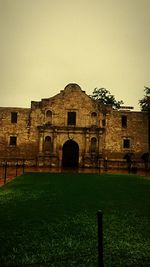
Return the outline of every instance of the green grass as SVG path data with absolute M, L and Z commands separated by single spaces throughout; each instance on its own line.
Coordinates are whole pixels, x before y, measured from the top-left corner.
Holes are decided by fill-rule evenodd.
M 103 210 L 104 244 L 104 257 L 105 267 L 146 267 L 150 266 L 150 237 L 149 230 L 150 208 L 150 181 L 140 177 L 132 175 L 89 174 L 61 173 L 28 173 L 17 178 L 0 189 L 0 266 L 25 266 L 29 264 L 40 267 L 45 265 L 53 267 L 62 266 L 68 267 L 73 266 L 98 266 L 97 261 L 97 221 L 96 214 L 99 209 Z

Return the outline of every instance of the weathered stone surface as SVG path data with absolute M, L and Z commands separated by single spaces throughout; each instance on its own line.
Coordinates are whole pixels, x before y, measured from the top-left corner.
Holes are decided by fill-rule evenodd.
M 110 114 L 107 115 L 106 123 L 105 142 L 105 147 L 111 158 L 113 155 L 119 158 L 120 158 L 121 154 L 130 152 L 131 153 L 135 153 L 137 157 L 138 156 L 144 152 L 147 152 L 149 148 L 148 147 L 148 114 L 144 112 L 122 111 L 120 111 L 112 110 Z M 127 118 L 127 127 L 122 127 L 121 120 L 122 116 L 126 116 Z M 130 141 L 130 147 L 128 148 L 124 148 L 123 145 L 123 140 L 125 139 L 129 139 Z
M 67 158 L 63 159 L 65 154 L 68 158 L 68 164 L 75 164 L 71 153 L 76 154 L 75 146 L 67 148 L 69 151 L 64 151 L 64 144 L 69 140 L 73 140 L 72 144 L 77 144 L 78 152 L 78 162 L 79 166 L 97 167 L 101 158 L 110 159 L 123 159 L 126 153 L 134 153 L 136 159 L 140 158 L 142 154 L 149 151 L 148 136 L 148 114 L 145 112 L 122 111 L 114 110 L 109 106 L 100 106 L 92 99 L 76 84 L 69 84 L 58 94 L 53 97 L 31 102 L 31 108 L 0 108 L 0 143 L 1 159 L 10 158 L 20 158 L 31 159 L 41 166 L 45 165 L 50 166 L 62 166 L 63 162 L 67 162 Z M 11 112 L 17 112 L 17 122 L 11 122 Z M 122 126 L 122 116 L 124 116 L 126 121 L 126 126 Z M 67 116 L 71 116 L 70 120 Z

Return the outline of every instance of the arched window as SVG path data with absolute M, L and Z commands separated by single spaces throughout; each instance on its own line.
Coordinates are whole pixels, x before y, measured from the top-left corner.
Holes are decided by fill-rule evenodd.
M 96 152 L 97 139 L 94 137 L 92 138 L 91 139 L 91 152 Z
M 44 142 L 44 151 L 46 152 L 50 152 L 48 153 L 52 152 L 52 146 L 51 137 L 50 136 L 46 136 Z
M 92 112 L 91 115 L 91 117 L 96 117 L 97 115 L 97 113 L 96 112 Z
M 47 110 L 46 113 L 46 117 L 52 117 L 52 113 L 51 110 Z
M 97 113 L 96 112 L 92 112 L 91 115 L 91 126 L 96 126 L 97 124 Z
M 52 111 L 51 110 L 47 110 L 46 113 L 46 122 L 51 124 L 52 122 Z

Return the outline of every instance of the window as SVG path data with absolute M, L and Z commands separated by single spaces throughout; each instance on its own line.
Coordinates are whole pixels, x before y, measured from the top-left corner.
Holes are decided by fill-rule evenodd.
M 91 115 L 91 126 L 94 127 L 97 125 L 97 113 L 96 112 L 92 112 Z
M 11 112 L 11 123 L 17 123 L 17 112 Z
M 52 112 L 49 110 L 47 110 L 46 113 L 46 122 L 50 124 L 52 123 Z
M 45 139 L 44 146 L 44 150 L 45 152 L 49 152 L 49 154 L 52 150 L 52 146 L 51 137 L 50 136 L 46 136 Z
M 106 125 L 106 120 L 104 118 L 102 121 L 102 126 L 105 127 Z
M 68 125 L 76 125 L 76 112 L 68 112 Z
M 123 115 L 121 119 L 122 127 L 126 128 L 127 126 L 127 116 Z
M 46 117 L 52 117 L 52 112 L 49 110 L 47 110 L 46 115 Z
M 17 144 L 17 137 L 15 136 L 10 136 L 10 141 L 9 145 L 12 146 L 16 146 Z
M 123 142 L 123 148 L 127 148 L 126 149 L 130 148 L 130 139 L 124 139 Z
M 94 136 L 91 140 L 91 152 L 96 152 L 96 148 L 97 140 Z
M 96 117 L 97 115 L 97 113 L 96 112 L 92 112 L 91 115 L 92 117 Z

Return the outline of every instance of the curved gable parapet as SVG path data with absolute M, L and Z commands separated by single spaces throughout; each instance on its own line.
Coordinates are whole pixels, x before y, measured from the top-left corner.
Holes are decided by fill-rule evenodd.
M 70 83 L 63 89 L 66 91 L 82 91 L 81 87 L 79 85 L 75 83 Z
M 39 109 L 44 112 L 49 109 L 54 113 L 60 113 L 62 116 L 62 113 L 66 110 L 76 109 L 77 110 L 83 110 L 85 114 L 86 113 L 93 112 L 91 111 L 99 112 L 100 110 L 97 102 L 88 95 L 87 95 L 85 91 L 83 91 L 79 85 L 75 83 L 69 83 L 66 87 L 57 94 L 49 98 L 44 98 L 40 100 L 42 101 L 32 101 L 31 104 L 31 109 L 34 110 Z

